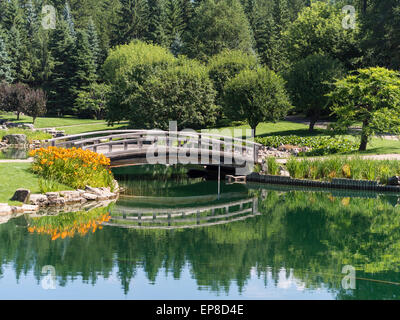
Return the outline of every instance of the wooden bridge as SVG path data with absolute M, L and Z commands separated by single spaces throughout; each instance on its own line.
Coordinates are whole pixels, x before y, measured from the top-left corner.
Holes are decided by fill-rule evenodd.
M 103 225 L 126 228 L 163 229 L 180 229 L 204 227 L 230 223 L 237 221 L 241 221 L 259 215 L 258 208 L 258 198 L 249 198 L 251 199 L 238 200 L 227 203 L 204 206 L 177 208 L 136 208 L 117 205 L 112 211 L 111 220 Z
M 248 164 L 259 163 L 258 152 L 261 145 L 252 141 L 209 133 L 200 133 L 192 131 L 131 130 L 111 130 L 86 133 L 55 138 L 47 141 L 49 145 L 69 148 L 73 147 L 92 150 L 97 153 L 101 153 L 110 158 L 112 167 L 127 166 L 141 164 L 180 164 L 220 165 L 226 167 L 245 168 Z

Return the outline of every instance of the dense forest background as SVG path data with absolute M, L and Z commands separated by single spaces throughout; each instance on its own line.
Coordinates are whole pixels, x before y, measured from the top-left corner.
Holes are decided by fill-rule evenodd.
M 166 48 L 176 57 L 182 55 L 205 64 L 214 56 L 226 49 L 237 50 L 257 56 L 258 63 L 279 74 L 283 74 L 292 68 L 295 63 L 313 54 L 323 54 L 338 60 L 347 71 L 361 67 L 380 66 L 396 70 L 400 69 L 400 0 L 338 0 L 322 1 L 300 0 L 67 0 L 0 0 L 0 81 L 11 83 L 24 83 L 34 88 L 42 88 L 47 94 L 47 113 L 51 115 L 66 115 L 93 116 L 96 112 L 89 106 L 87 94 L 95 91 L 97 100 L 102 99 L 101 94 L 110 89 L 102 85 L 108 81 L 102 67 L 111 49 L 119 45 L 127 44 L 136 39 Z M 346 5 L 353 5 L 356 9 L 356 28 L 347 30 L 337 26 L 346 15 L 341 10 Z M 46 4 L 55 6 L 57 16 L 55 29 L 42 28 L 42 19 L 48 14 L 41 11 Z M 304 11 L 314 2 L 327 3 L 331 10 L 319 10 L 316 14 Z M 97 118 L 103 116 L 99 111 Z

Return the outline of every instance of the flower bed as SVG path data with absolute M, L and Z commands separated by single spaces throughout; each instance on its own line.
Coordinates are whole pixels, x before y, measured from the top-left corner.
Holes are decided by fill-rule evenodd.
M 330 137 L 323 136 L 307 137 L 301 137 L 292 135 L 290 136 L 277 136 L 259 137 L 254 140 L 259 143 L 264 145 L 264 146 L 276 148 L 280 147 L 282 145 L 291 145 L 301 147 L 307 147 L 312 148 L 312 150 L 304 153 L 300 153 L 299 155 L 315 156 L 349 152 L 357 149 L 357 144 L 353 142 L 348 139 L 342 138 L 338 139 Z
M 74 148 L 69 149 L 54 147 L 35 149 L 29 155 L 34 157 L 34 161 L 32 165 L 32 171 L 46 179 L 53 181 L 57 181 L 75 189 L 82 189 L 87 185 L 94 187 L 110 187 L 112 191 L 114 187 L 113 179 L 113 174 L 109 168 L 110 160 L 103 155 L 91 151 Z

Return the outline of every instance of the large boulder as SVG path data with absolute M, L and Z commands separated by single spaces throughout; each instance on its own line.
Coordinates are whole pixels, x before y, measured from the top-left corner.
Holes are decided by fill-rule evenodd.
M 30 194 L 30 190 L 26 189 L 18 189 L 16 191 L 11 199 L 13 201 L 18 201 L 24 203 L 25 203 L 28 201 Z
M 31 194 L 29 199 L 29 203 L 33 205 L 44 206 L 48 205 L 49 203 L 48 198 L 46 195 L 40 194 Z
M 9 135 L 5 135 L 2 140 L 7 142 L 8 144 L 15 145 L 26 145 L 29 143 L 25 134 L 11 134 Z

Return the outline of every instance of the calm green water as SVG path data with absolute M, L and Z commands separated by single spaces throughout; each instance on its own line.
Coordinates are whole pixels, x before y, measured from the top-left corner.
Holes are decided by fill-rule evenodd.
M 127 191 L 114 207 L 96 209 L 88 213 L 72 213 L 49 217 L 33 218 L 19 217 L 0 224 L 0 298 L 73 299 L 277 299 L 398 299 L 400 295 L 400 212 L 397 196 L 371 194 L 294 190 L 278 186 L 242 185 L 223 185 L 221 197 L 216 196 L 217 182 L 186 178 L 182 173 L 159 169 L 155 174 L 130 176 L 124 171 L 118 176 Z M 36 232 L 40 228 L 59 226 L 78 226 L 74 232 L 51 241 L 52 235 Z M 356 269 L 356 289 L 342 289 L 343 265 L 353 265 Z M 49 265 L 55 269 L 55 289 L 45 290 L 48 279 L 42 268 Z M 150 213 L 158 210 L 172 213 L 153 222 Z M 194 207 L 200 214 L 189 214 Z M 227 214 L 223 207 L 232 204 Z M 183 223 L 181 212 L 186 212 Z M 38 228 L 30 232 L 27 227 Z

